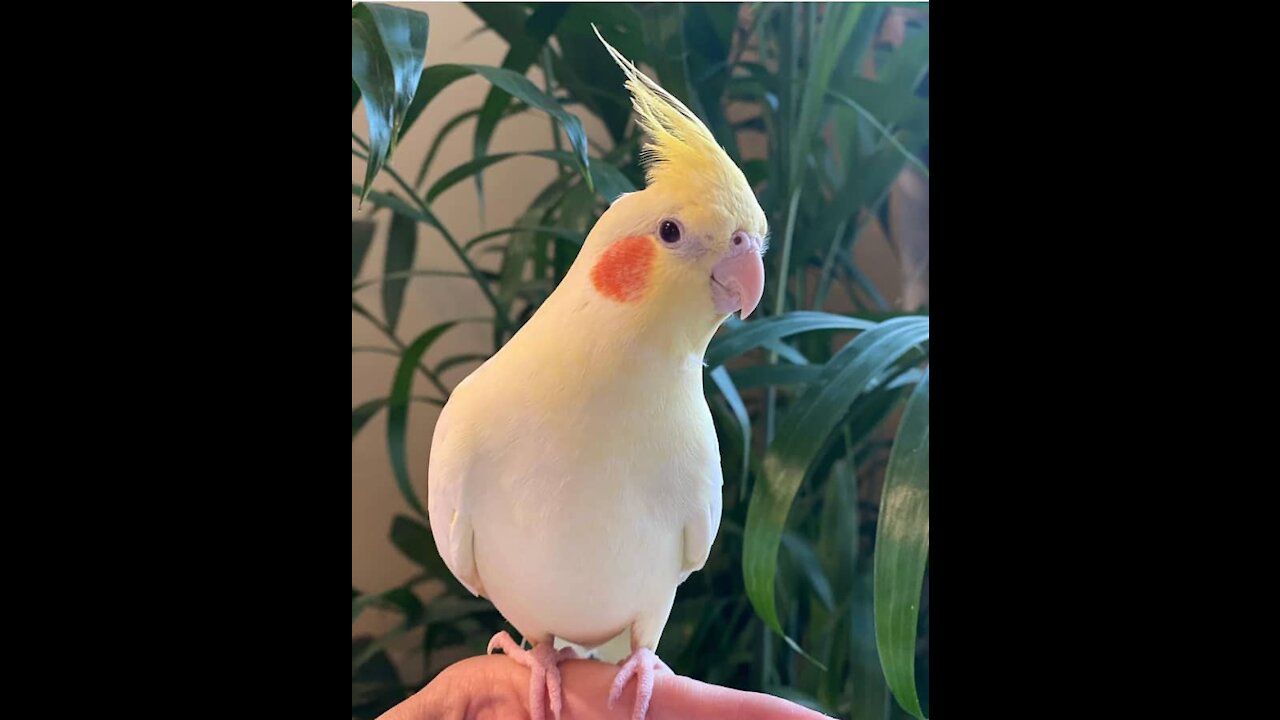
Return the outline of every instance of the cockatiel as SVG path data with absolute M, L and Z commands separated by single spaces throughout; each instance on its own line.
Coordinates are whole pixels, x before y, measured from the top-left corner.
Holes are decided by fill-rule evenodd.
M 620 666 L 609 701 L 612 706 L 632 677 L 639 677 L 633 718 L 646 716 L 655 671 L 667 669 L 654 655 L 679 584 L 705 564 L 721 519 L 722 472 L 714 426 L 703 392 L 703 355 L 716 329 L 734 310 L 747 318 L 763 292 L 767 220 L 745 177 L 694 114 L 597 35 L 623 71 L 640 127 L 645 133 L 646 189 L 617 197 L 590 232 L 565 278 L 523 328 L 496 354 L 458 385 L 438 419 L 430 455 L 428 501 L 431 530 L 447 567 L 471 592 L 487 598 L 534 647 L 528 652 L 501 632 L 489 644 L 531 668 L 530 705 L 534 720 L 545 720 L 546 704 L 557 719 L 563 708 L 557 663 L 576 654 L 570 647 L 555 651 L 555 639 L 594 649 L 628 633 L 631 653 Z

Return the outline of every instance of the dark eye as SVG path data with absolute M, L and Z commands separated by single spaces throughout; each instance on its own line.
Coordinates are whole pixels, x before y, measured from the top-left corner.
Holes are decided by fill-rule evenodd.
M 681 232 L 679 226 L 674 222 L 670 220 L 665 220 L 661 223 L 660 230 L 660 236 L 663 241 L 670 244 L 678 242 L 681 238 Z

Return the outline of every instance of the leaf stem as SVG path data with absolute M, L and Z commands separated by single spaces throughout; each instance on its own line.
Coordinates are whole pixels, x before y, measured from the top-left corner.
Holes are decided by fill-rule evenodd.
M 505 324 L 505 314 L 499 301 L 488 286 L 483 277 L 462 248 L 437 220 L 435 226 L 441 233 L 447 243 L 472 276 L 488 301 L 493 307 L 501 324 Z M 429 207 L 407 182 L 388 164 L 383 169 L 401 188 L 428 217 L 434 218 Z M 357 143 L 367 152 L 369 148 L 368 144 L 353 131 L 352 138 Z M 368 156 L 360 153 L 353 149 L 352 153 L 367 160 Z

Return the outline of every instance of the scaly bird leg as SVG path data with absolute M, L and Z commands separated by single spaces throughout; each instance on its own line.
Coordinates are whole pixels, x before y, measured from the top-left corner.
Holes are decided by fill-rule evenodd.
M 551 641 L 538 643 L 527 652 L 504 631 L 493 636 L 488 645 L 487 652 L 491 654 L 495 648 L 501 648 L 506 655 L 530 669 L 529 704 L 531 720 L 547 720 L 545 700 L 549 700 L 551 714 L 557 720 L 561 720 L 563 702 L 561 676 L 558 667 L 560 661 L 577 658 L 576 652 L 568 646 L 556 652 Z
M 648 648 L 641 647 L 633 651 L 628 658 L 621 663 L 619 671 L 615 677 L 608 700 L 608 707 L 612 708 L 614 704 L 620 697 L 625 687 L 633 676 L 637 678 L 636 700 L 633 707 L 632 720 L 644 720 L 652 697 L 655 676 L 656 672 L 672 673 L 669 667 L 664 663 Z

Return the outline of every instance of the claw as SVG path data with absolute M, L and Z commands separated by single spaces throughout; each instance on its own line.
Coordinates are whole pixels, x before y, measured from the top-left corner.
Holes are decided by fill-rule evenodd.
M 543 701 L 546 697 L 554 720 L 560 720 L 563 709 L 562 684 L 558 664 L 564 660 L 578 658 L 576 653 L 570 646 L 555 652 L 550 642 L 537 643 L 529 652 L 516 643 L 507 632 L 499 632 L 488 642 L 487 651 L 490 655 L 495 648 L 501 648 L 506 655 L 530 669 L 529 703 L 531 720 L 546 720 L 547 707 Z
M 646 648 L 639 648 L 633 652 L 621 665 L 612 685 L 608 700 L 608 706 L 611 710 L 632 677 L 637 677 L 636 699 L 631 720 L 644 720 L 652 697 L 655 672 L 671 673 L 671 669 L 650 650 Z

